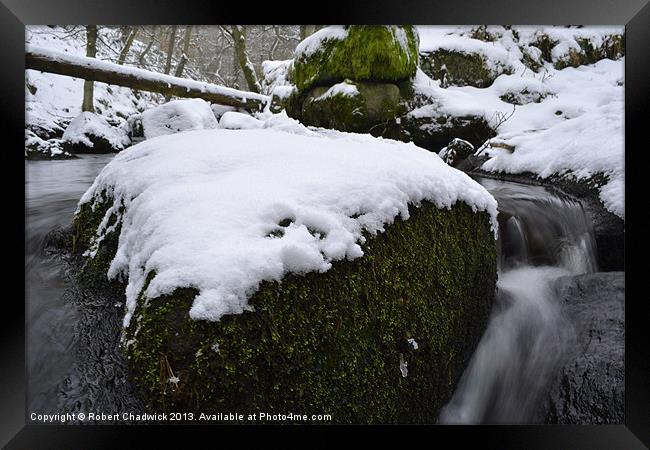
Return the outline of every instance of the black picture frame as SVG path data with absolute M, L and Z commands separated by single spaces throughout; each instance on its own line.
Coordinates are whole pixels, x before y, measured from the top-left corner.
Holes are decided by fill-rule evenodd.
M 649 341 L 647 298 L 643 295 L 644 279 L 643 256 L 647 255 L 647 216 L 643 185 L 647 139 L 644 135 L 650 110 L 650 5 L 647 0 L 497 0 L 493 1 L 451 0 L 431 2 L 410 0 L 390 1 L 327 2 L 310 9 L 308 4 L 271 3 L 264 7 L 245 2 L 123 0 L 102 1 L 94 0 L 0 0 L 0 30 L 2 49 L 0 109 L 3 127 L 3 162 L 4 213 L 5 287 L 4 294 L 0 346 L 0 443 L 10 448 L 80 448 L 129 447 L 137 436 L 150 444 L 153 440 L 190 442 L 182 431 L 193 431 L 193 441 L 200 435 L 221 440 L 225 433 L 237 433 L 249 438 L 251 431 L 263 436 L 293 431 L 321 434 L 333 432 L 348 432 L 345 427 L 251 427 L 247 426 L 221 427 L 217 432 L 210 426 L 94 426 L 26 425 L 25 334 L 24 283 L 20 284 L 19 263 L 25 255 L 18 236 L 24 236 L 24 193 L 24 172 L 18 168 L 25 164 L 17 147 L 24 141 L 24 26 L 32 24 L 111 24 L 330 23 L 491 24 L 543 25 L 577 24 L 590 25 L 626 25 L 625 95 L 626 197 L 625 253 L 626 259 L 626 400 L 625 425 L 555 425 L 352 427 L 354 431 L 383 439 L 387 432 L 405 432 L 422 443 L 409 439 L 404 445 L 427 445 L 448 447 L 443 442 L 453 442 L 455 447 L 471 442 L 475 448 L 578 449 L 635 449 L 650 446 L 650 352 L 644 344 Z

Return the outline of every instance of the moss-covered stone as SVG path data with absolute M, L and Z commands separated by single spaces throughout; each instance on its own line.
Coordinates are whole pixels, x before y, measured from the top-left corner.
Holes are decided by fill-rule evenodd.
M 505 67 L 500 70 L 495 70 L 489 67 L 484 56 L 476 53 L 470 53 L 460 52 L 443 49 L 440 49 L 433 52 L 422 52 L 420 55 L 420 67 L 430 78 L 442 81 L 442 87 L 451 86 L 471 86 L 482 88 L 490 86 L 499 75 L 503 73 L 509 73 L 509 70 Z
M 332 95 L 325 95 L 329 87 L 316 86 L 308 92 L 303 102 L 300 116 L 303 124 L 352 132 L 362 132 L 380 135 L 393 123 L 399 109 L 400 95 L 398 87 L 394 84 L 382 83 L 352 82 L 348 80 L 347 83 L 356 87 L 358 93 L 354 95 L 346 95 L 339 93 Z
M 340 40 L 334 39 L 324 40 L 321 48 L 310 54 L 304 54 L 296 56 L 290 75 L 292 81 L 301 92 L 318 85 L 331 85 L 344 80 L 395 82 L 414 76 L 417 68 L 419 39 L 413 26 L 366 26 L 356 25 L 347 27 L 347 38 Z
M 435 423 L 440 408 L 448 401 L 486 325 L 494 293 L 496 277 L 496 248 L 487 213 L 476 213 L 462 202 L 446 211 L 427 203 L 418 208 L 411 207 L 409 220 L 398 219 L 382 234 L 368 237 L 363 256 L 353 261 L 336 261 L 328 272 L 288 276 L 279 283 L 264 283 L 249 301 L 256 311 L 224 317 L 218 322 L 194 321 L 187 315 L 197 291 L 184 287 L 168 295 L 146 301 L 141 298 L 125 335 L 125 351 L 134 381 L 150 410 L 212 412 L 330 414 L 334 423 Z M 78 252 L 91 243 L 93 231 L 107 209 L 83 207 L 75 220 L 75 244 Z M 104 239 L 97 254 L 114 251 L 112 241 Z M 406 361 L 407 377 L 400 371 L 400 361 Z M 147 284 L 156 274 L 149 273 Z M 416 350 L 409 339 L 417 341 Z
M 624 55 L 624 35 L 611 35 L 606 37 L 599 47 L 594 46 L 592 42 L 587 39 L 578 39 L 577 41 L 581 50 L 571 49 L 566 56 L 555 61 L 554 67 L 559 70 L 568 67 L 577 67 L 583 65 L 593 64 L 604 58 L 616 60 Z

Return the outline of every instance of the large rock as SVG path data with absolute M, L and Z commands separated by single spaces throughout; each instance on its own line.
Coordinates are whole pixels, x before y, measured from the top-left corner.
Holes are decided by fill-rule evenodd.
M 625 342 L 624 319 L 624 299 L 625 295 L 624 272 L 610 272 L 564 277 L 557 280 L 556 289 L 567 313 L 576 330 L 576 340 L 564 366 L 560 370 L 549 391 L 549 397 L 544 408 L 547 423 L 577 424 L 624 423 L 624 346 Z
M 142 123 L 144 136 L 147 140 L 155 137 L 187 131 L 209 129 L 217 128 L 218 123 L 209 103 L 201 99 L 181 99 L 168 102 L 154 108 L 147 110 L 142 113 Z
M 440 80 L 443 87 L 452 86 L 473 86 L 479 88 L 484 88 L 490 86 L 499 75 L 503 73 L 510 73 L 504 68 L 500 68 L 490 65 L 485 56 L 477 53 L 464 52 L 447 49 L 439 49 L 435 51 L 423 52 L 420 55 L 420 67 L 427 75 L 433 79 Z
M 400 98 L 399 88 L 394 84 L 358 82 L 345 81 L 330 87 L 317 86 L 309 91 L 302 105 L 301 117 L 304 124 L 315 126 L 353 132 L 375 132 L 380 135 L 383 130 L 382 125 L 387 126 L 393 122 L 398 110 Z
M 331 85 L 345 80 L 395 82 L 413 77 L 417 69 L 419 40 L 416 29 L 411 26 L 366 26 L 356 25 L 343 27 L 329 27 L 321 30 L 309 37 L 298 45 L 290 72 L 291 80 L 301 92 L 315 85 Z
M 400 140 L 411 141 L 421 147 L 438 152 L 452 140 L 458 138 L 469 142 L 476 148 L 480 147 L 486 140 L 497 135 L 491 127 L 485 117 L 473 115 L 457 116 L 446 114 L 427 116 L 416 116 L 410 113 L 399 118 L 401 129 L 401 135 Z
M 117 153 L 130 145 L 131 141 L 126 130 L 123 128 L 111 125 L 102 117 L 90 112 L 84 112 L 70 122 L 62 136 L 63 144 L 63 151 L 70 153 L 92 153 L 96 154 L 107 153 Z
M 337 261 L 328 272 L 286 276 L 280 283 L 265 282 L 249 301 L 255 311 L 223 317 L 219 322 L 193 321 L 187 314 L 198 291 L 190 288 L 178 289 L 172 293 L 138 303 L 129 327 L 125 331 L 126 353 L 135 382 L 151 410 L 210 412 L 223 411 L 316 414 L 331 414 L 333 423 L 435 423 L 440 408 L 448 401 L 487 324 L 496 282 L 496 249 L 488 214 L 475 212 L 462 202 L 447 210 L 425 203 L 419 208 L 410 208 L 409 220 L 397 220 L 378 236 L 367 236 L 363 257 L 350 261 Z M 81 253 L 87 248 L 112 201 L 107 195 L 99 205 L 83 204 L 75 219 L 75 250 Z M 94 258 L 87 263 L 85 275 L 103 278 L 117 247 L 120 225 L 103 239 Z

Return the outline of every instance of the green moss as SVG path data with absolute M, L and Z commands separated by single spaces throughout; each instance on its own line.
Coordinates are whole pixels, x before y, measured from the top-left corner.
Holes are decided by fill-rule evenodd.
M 95 202 L 88 202 L 81 205 L 79 211 L 75 216 L 73 220 L 72 249 L 74 253 L 81 254 L 93 247 L 97 231 L 107 212 L 113 205 L 113 200 L 103 191 Z M 125 208 L 121 206 L 116 213 L 112 212 L 106 227 L 116 226 L 113 230 L 106 234 L 99 245 L 93 258 L 87 258 L 83 266 L 80 276 L 83 280 L 94 282 L 107 282 L 107 274 L 108 270 L 117 250 L 118 241 L 121 229 L 121 223 L 116 223 L 119 215 Z
M 447 402 L 486 325 L 495 287 L 496 271 L 495 243 L 486 213 L 475 213 L 464 203 L 443 211 L 429 204 L 411 210 L 410 220 L 396 220 L 382 235 L 368 237 L 363 256 L 357 260 L 335 262 L 329 272 L 287 276 L 281 283 L 264 283 L 249 301 L 256 311 L 222 318 L 219 322 L 193 321 L 187 315 L 197 290 L 187 288 L 138 304 L 126 335 L 132 340 L 125 350 L 137 386 L 151 409 L 169 411 L 240 412 L 245 414 L 262 411 L 282 413 L 332 414 L 334 423 L 435 422 L 442 405 Z M 400 354 L 408 362 L 408 377 L 402 377 L 399 369 Z M 420 345 L 416 351 L 407 344 L 410 337 Z M 172 374 L 180 379 L 177 385 L 168 382 Z
M 348 79 L 359 81 L 377 81 L 394 82 L 409 78 L 415 75 L 418 62 L 419 37 L 412 26 L 357 26 L 347 26 L 348 36 L 342 40 L 329 39 L 323 42 L 323 47 L 310 55 L 300 55 L 295 59 L 290 77 L 300 92 L 313 86 L 333 84 Z M 401 28 L 406 35 L 408 48 L 404 50 L 396 36 Z
M 422 52 L 420 65 L 422 70 L 431 78 L 442 81 L 444 86 L 471 86 L 482 88 L 490 86 L 500 73 L 491 70 L 488 66 L 484 56 L 474 53 L 466 53 L 440 49 L 433 52 Z M 510 73 L 505 68 L 501 73 Z
M 355 85 L 359 93 L 353 96 L 349 95 L 338 94 L 321 97 L 329 89 L 325 87 L 316 87 L 310 90 L 305 97 L 300 114 L 300 119 L 303 124 L 351 132 L 370 133 L 381 136 L 385 129 L 393 123 L 398 111 L 400 99 L 399 89 L 396 84 L 381 83 L 353 82 L 346 79 L 346 83 Z

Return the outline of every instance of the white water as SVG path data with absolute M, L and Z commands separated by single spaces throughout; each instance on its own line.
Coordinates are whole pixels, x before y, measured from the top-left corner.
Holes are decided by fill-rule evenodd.
M 442 410 L 438 422 L 443 424 L 528 423 L 542 420 L 536 414 L 547 386 L 564 357 L 574 338 L 573 326 L 564 315 L 562 306 L 553 289 L 553 281 L 560 276 L 596 271 L 595 247 L 593 233 L 588 219 L 579 203 L 571 199 L 557 196 L 543 188 L 481 179 L 482 184 L 497 198 L 500 213 L 499 264 L 500 269 L 495 302 L 488 326 L 450 402 Z

